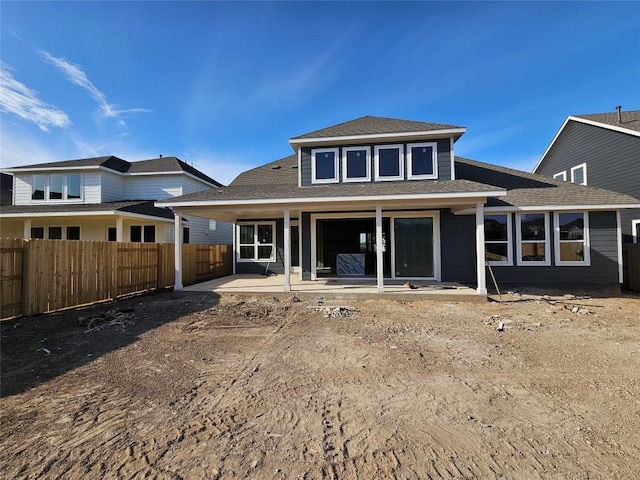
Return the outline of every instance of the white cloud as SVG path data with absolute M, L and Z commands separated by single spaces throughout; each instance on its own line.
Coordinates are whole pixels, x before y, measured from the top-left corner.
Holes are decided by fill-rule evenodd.
M 2 63 L 0 66 L 0 88 L 3 92 L 0 96 L 0 111 L 18 116 L 24 120 L 34 123 L 43 131 L 48 132 L 50 127 L 56 127 L 63 128 L 71 126 L 71 122 L 67 114 L 63 111 L 41 100 L 36 92 L 14 78 L 8 65 Z
M 75 84 L 85 89 L 96 102 L 103 117 L 117 119 L 119 124 L 124 127 L 126 125 L 124 121 L 121 117 L 122 114 L 131 113 L 149 113 L 153 111 L 145 108 L 118 109 L 117 105 L 109 103 L 105 94 L 96 87 L 89 79 L 86 74 L 79 65 L 70 62 L 63 58 L 55 57 L 43 50 L 39 51 L 45 61 L 62 71 L 70 82 Z

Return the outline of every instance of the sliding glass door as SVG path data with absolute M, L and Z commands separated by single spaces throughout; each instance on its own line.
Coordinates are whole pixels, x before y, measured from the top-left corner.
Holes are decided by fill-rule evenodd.
M 419 217 L 417 218 L 394 218 L 394 270 L 395 277 L 406 278 L 420 277 L 431 278 L 435 277 L 434 258 L 434 217 Z

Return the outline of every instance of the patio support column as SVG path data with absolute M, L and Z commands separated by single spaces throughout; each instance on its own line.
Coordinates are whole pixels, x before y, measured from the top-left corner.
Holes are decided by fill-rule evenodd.
M 478 294 L 486 295 L 487 293 L 486 285 L 485 254 L 484 214 L 484 206 L 481 202 L 476 205 L 476 234 L 477 270 L 477 290 Z
M 26 239 L 30 239 L 31 237 L 31 233 L 32 221 L 31 217 L 24 220 L 23 238 Z
M 291 283 L 290 279 L 291 269 L 291 256 L 290 221 L 290 209 L 284 209 L 284 292 L 291 292 Z
M 618 266 L 619 282 L 620 284 L 624 283 L 623 253 L 622 236 L 622 230 L 621 215 L 620 210 L 616 210 L 616 222 L 617 228 L 616 232 L 617 240 L 617 248 Z
M 178 212 L 174 212 L 174 257 L 175 275 L 174 290 L 180 290 L 183 288 L 182 279 L 182 247 L 183 243 L 182 220 L 182 214 Z
M 377 293 L 384 293 L 384 276 L 383 245 L 383 237 L 382 214 L 382 207 L 377 205 L 376 210 L 376 262 L 377 284 Z
M 124 226 L 124 218 L 120 216 L 116 216 L 116 241 L 119 242 L 123 242 Z
M 236 273 L 236 250 L 237 246 L 236 243 L 237 239 L 236 237 L 237 233 L 236 228 L 236 224 L 237 223 L 233 222 L 232 227 L 232 272 L 234 276 Z

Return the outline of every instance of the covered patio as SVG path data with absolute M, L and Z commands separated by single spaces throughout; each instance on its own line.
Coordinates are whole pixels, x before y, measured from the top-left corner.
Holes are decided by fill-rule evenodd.
M 289 292 L 285 292 L 283 288 L 285 281 L 284 275 L 262 275 L 237 274 L 183 287 L 183 291 L 202 292 L 211 292 L 221 295 L 239 294 L 244 295 L 268 295 L 283 299 L 295 297 L 306 300 L 317 300 L 321 298 L 326 302 L 342 300 L 361 300 L 373 298 L 380 298 L 381 294 L 378 289 L 377 279 L 366 280 L 322 279 L 311 281 L 301 281 L 297 275 L 291 276 L 291 287 Z M 478 293 L 476 288 L 460 284 L 429 281 L 421 282 L 412 280 L 409 287 L 404 282 L 387 280 L 382 294 L 385 298 L 406 301 L 430 300 L 465 301 L 486 301 L 487 297 L 485 293 Z

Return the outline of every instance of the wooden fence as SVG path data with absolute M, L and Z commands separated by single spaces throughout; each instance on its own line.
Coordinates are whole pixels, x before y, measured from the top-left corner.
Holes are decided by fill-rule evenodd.
M 174 257 L 174 244 L 45 240 L 28 240 L 2 238 L 0 242 L 0 319 L 20 315 L 31 315 L 116 298 L 121 295 L 172 286 L 175 278 Z M 183 283 L 187 285 L 232 274 L 232 247 L 228 245 L 205 245 L 185 244 L 183 248 Z
M 640 292 L 640 243 L 635 244 L 625 244 L 623 247 L 623 256 L 624 276 L 623 289 L 635 292 Z

